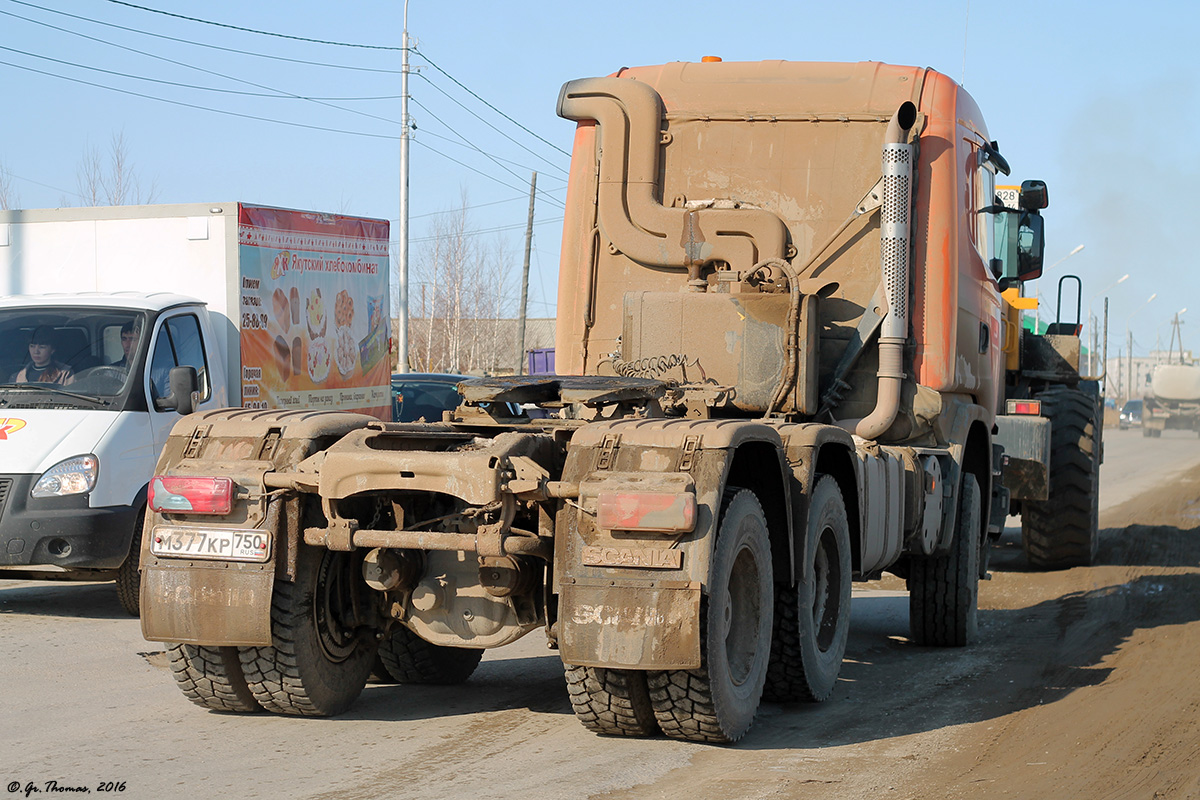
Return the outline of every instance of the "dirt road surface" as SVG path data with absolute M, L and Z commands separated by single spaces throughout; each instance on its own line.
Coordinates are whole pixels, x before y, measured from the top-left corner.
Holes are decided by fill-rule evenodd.
M 1177 431 L 1152 441 L 1133 431 L 1107 431 L 1100 565 L 1052 573 L 1028 572 L 1013 531 L 993 553 L 993 579 L 981 585 L 981 645 L 955 650 L 918 649 L 907 640 L 907 600 L 900 581 L 886 578 L 856 590 L 849 654 L 833 699 L 818 705 L 764 705 L 750 734 L 734 747 L 710 747 L 669 741 L 601 739 L 582 729 L 570 712 L 560 661 L 538 634 L 489 654 L 468 685 L 447 688 L 370 686 L 348 714 L 331 720 L 217 714 L 192 706 L 174 686 L 160 645 L 142 640 L 138 623 L 122 614 L 111 586 L 0 581 L 0 796 L 31 784 L 48 797 L 47 781 L 100 794 L 104 782 L 123 782 L 127 797 L 352 798 L 607 798 L 813 798 L 1200 798 L 1200 441 Z

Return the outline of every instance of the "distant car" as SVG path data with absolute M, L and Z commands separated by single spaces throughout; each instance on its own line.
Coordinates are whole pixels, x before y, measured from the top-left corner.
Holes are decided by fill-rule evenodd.
M 1126 429 L 1132 426 L 1140 426 L 1142 423 L 1143 401 L 1140 399 L 1131 399 L 1125 403 L 1120 412 L 1119 421 L 1119 429 Z
M 391 380 L 393 400 L 394 420 L 398 422 L 415 422 L 423 418 L 426 422 L 440 422 L 444 411 L 453 410 L 459 406 L 461 398 L 456 389 L 456 385 L 469 376 L 435 373 L 392 374 Z
M 460 405 L 461 398 L 456 389 L 458 383 L 472 376 L 438 373 L 394 373 L 391 380 L 393 400 L 393 419 L 397 422 L 415 422 L 423 419 L 427 422 L 442 422 L 444 411 L 452 411 Z M 506 406 L 509 415 L 513 417 L 523 417 L 522 408 L 509 402 Z

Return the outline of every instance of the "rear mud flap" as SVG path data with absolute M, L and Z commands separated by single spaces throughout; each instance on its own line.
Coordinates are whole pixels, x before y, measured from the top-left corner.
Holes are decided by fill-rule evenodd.
M 667 588 L 565 585 L 560 588 L 560 608 L 565 610 L 559 622 L 559 643 L 563 663 L 580 666 L 646 669 L 690 669 L 700 667 L 700 588 Z
M 140 594 L 142 632 L 145 639 L 152 641 L 180 642 L 217 646 L 266 646 L 272 644 L 270 612 L 274 574 L 274 564 L 250 565 L 215 562 L 210 565 L 191 564 L 178 567 L 147 565 L 143 567 Z

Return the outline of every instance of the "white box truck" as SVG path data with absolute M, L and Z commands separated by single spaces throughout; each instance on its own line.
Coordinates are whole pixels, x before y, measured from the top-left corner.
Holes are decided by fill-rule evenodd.
M 352 411 L 391 420 L 387 221 L 232 203 L 0 211 L 0 578 L 116 581 L 122 606 L 137 614 L 139 538 L 149 483 L 160 451 L 179 415 L 224 406 Z

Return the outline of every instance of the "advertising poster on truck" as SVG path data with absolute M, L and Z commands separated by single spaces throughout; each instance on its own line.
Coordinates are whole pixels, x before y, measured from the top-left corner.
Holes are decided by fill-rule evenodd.
M 242 358 L 241 387 L 244 408 L 305 408 L 366 413 L 391 420 L 390 363 L 388 356 L 388 221 L 289 210 L 241 204 L 239 208 L 238 245 L 241 274 L 239 322 Z

